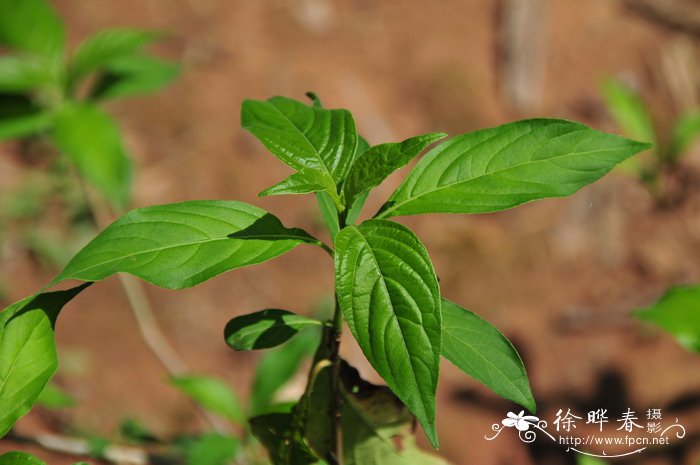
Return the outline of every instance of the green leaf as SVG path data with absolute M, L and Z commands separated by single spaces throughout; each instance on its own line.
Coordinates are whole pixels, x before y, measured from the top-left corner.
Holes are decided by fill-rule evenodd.
M 316 192 L 324 192 L 329 195 L 333 202 L 335 209 L 339 211 L 343 209 L 343 206 L 337 192 L 334 180 L 327 172 L 308 168 L 303 168 L 279 183 L 259 193 L 260 197 L 272 195 L 293 194 L 302 194 Z
M 616 123 L 625 134 L 640 141 L 656 144 L 656 134 L 652 118 L 646 106 L 639 96 L 627 86 L 615 79 L 607 79 L 602 86 L 603 95 L 606 103 Z
M 317 192 L 316 195 L 317 202 L 322 216 L 327 227 L 332 240 L 334 243 L 336 235 L 339 231 L 338 211 L 332 198 L 327 192 Z
M 394 222 L 382 220 L 369 220 L 358 226 L 350 226 L 342 230 L 336 238 L 335 270 L 336 276 L 336 290 L 341 308 L 351 330 L 367 358 L 393 391 L 417 417 L 433 446 L 438 447 L 435 426 L 435 397 L 438 379 L 441 336 L 440 295 L 436 276 L 427 252 L 416 236 L 406 227 Z
M 61 20 L 47 1 L 43 0 L 1 0 L 0 5 L 0 43 L 16 48 L 41 55 L 50 58 L 58 58 L 63 52 L 65 44 L 65 32 Z
M 303 361 L 312 356 L 319 343 L 319 331 L 310 329 L 304 331 L 283 346 L 265 353 L 258 363 L 253 380 L 251 394 L 251 410 L 254 415 L 265 413 L 272 404 L 275 393 L 289 381 L 297 372 Z
M 285 310 L 275 309 L 268 309 L 234 318 L 227 323 L 224 332 L 225 340 L 230 347 L 237 351 L 244 350 L 265 349 L 274 347 L 283 344 L 293 337 L 301 330 L 309 326 L 322 325 L 320 321 L 293 313 Z
M 443 133 L 432 133 L 407 139 L 399 143 L 388 143 L 375 146 L 368 149 L 355 159 L 349 171 L 343 186 L 344 201 L 348 205 L 354 205 L 356 199 L 362 194 L 369 191 L 377 186 L 396 170 L 404 166 L 430 144 L 448 135 Z
M 589 456 L 587 455 L 577 455 L 577 465 L 608 465 L 608 462 L 606 462 L 596 457 Z
M 233 459 L 237 456 L 240 449 L 240 442 L 238 438 L 217 433 L 207 433 L 195 438 L 184 441 L 179 445 L 185 456 L 184 465 L 226 465 L 231 463 Z
M 140 444 L 155 443 L 159 442 L 157 436 L 144 424 L 138 419 L 127 417 L 122 420 L 119 425 L 119 433 L 127 442 L 135 444 Z
M 700 110 L 693 110 L 681 115 L 675 123 L 673 129 L 671 143 L 669 149 L 668 156 L 673 162 L 681 156 L 688 150 L 700 134 Z
M 254 417 L 250 421 L 251 432 L 268 451 L 273 465 L 320 465 L 324 463 L 317 458 L 313 454 L 300 438 L 292 435 L 293 415 L 288 413 L 272 413 Z
M 104 65 L 102 74 L 91 92 L 91 99 L 113 99 L 152 93 L 168 85 L 179 76 L 181 69 L 178 64 L 147 55 L 131 55 L 114 59 Z
M 79 44 L 69 65 L 69 71 L 71 80 L 75 81 L 98 69 L 116 58 L 132 55 L 145 46 L 157 40 L 160 34 L 150 31 L 122 28 L 114 28 L 102 30 L 92 35 Z
M 233 390 L 225 383 L 218 379 L 211 376 L 197 375 L 184 375 L 171 377 L 171 384 L 206 409 L 230 421 L 237 423 L 242 423 L 244 418 L 238 398 Z
M 661 299 L 653 305 L 647 308 L 639 310 L 635 314 L 640 320 L 652 323 L 672 334 L 682 346 L 691 351 L 700 352 L 700 286 L 676 286 L 669 289 Z
M 92 184 L 105 194 L 111 201 L 120 206 L 128 201 L 131 179 L 132 163 L 123 146 L 119 130 L 112 118 L 97 107 L 87 103 L 66 104 L 55 114 L 53 139 L 58 148 L 73 162 L 79 172 Z
M 49 113 L 44 112 L 27 97 L 22 95 L 6 94 L 0 94 L 0 141 L 26 137 L 39 133 L 48 129 L 51 124 L 51 117 Z
M 413 430 L 414 417 L 387 387 L 374 385 L 360 378 L 356 370 L 345 363 L 341 365 L 342 394 L 343 398 L 342 414 L 343 452 L 345 465 L 446 465 L 445 460 L 416 448 Z
M 46 84 L 51 81 L 52 77 L 51 70 L 47 63 L 43 60 L 33 56 L 2 56 L 0 59 L 0 92 L 23 92 L 33 90 Z
M 64 305 L 89 285 L 87 283 L 69 290 L 43 293 L 26 298 L 11 305 L 0 313 L 0 395 L 0 437 L 4 436 L 17 420 L 27 413 L 40 395 L 57 369 L 57 361 L 53 327 L 56 317 Z
M 307 168 L 328 173 L 338 184 L 343 180 L 353 160 L 358 142 L 352 115 L 346 110 L 340 109 L 330 110 L 308 106 L 298 101 L 282 97 L 274 97 L 266 101 L 244 100 L 242 107 L 241 119 L 243 127 L 252 133 L 257 138 L 279 159 L 298 171 Z
M 524 365 L 518 353 L 509 340 L 492 325 L 473 313 L 445 299 L 442 299 L 442 355 L 456 366 L 504 398 L 517 403 L 534 413 L 537 408 L 532 394 Z
M 76 403 L 75 399 L 52 383 L 49 383 L 36 400 L 36 404 L 46 408 L 53 409 L 67 408 L 75 405 Z
M 649 145 L 593 130 L 582 124 L 556 119 L 533 119 L 516 122 L 455 137 L 440 144 L 419 161 L 377 216 L 381 218 L 426 213 L 482 213 L 507 209 L 536 199 L 567 196 L 603 176 L 616 165 L 634 154 L 646 149 Z
M 369 191 L 367 191 L 362 194 L 358 195 L 356 199 L 353 203 L 348 205 L 348 208 L 346 220 L 346 224 L 351 225 L 356 224 L 365 203 L 369 195 Z M 364 137 L 358 135 L 358 143 L 355 155 L 355 160 L 370 148 L 370 145 Z
M 22 452 L 15 451 L 11 451 L 0 455 L 0 465 L 47 465 L 43 461 L 36 457 L 30 454 Z
M 318 241 L 300 229 L 285 228 L 278 218 L 256 207 L 242 202 L 209 200 L 205 201 L 193 201 L 135 209 L 120 218 L 104 230 L 74 257 L 53 283 L 69 279 L 92 281 L 100 280 L 118 272 L 130 273 L 161 287 L 172 289 L 191 287 L 224 272 L 245 266 L 261 263 L 284 253 L 303 243 L 318 245 Z

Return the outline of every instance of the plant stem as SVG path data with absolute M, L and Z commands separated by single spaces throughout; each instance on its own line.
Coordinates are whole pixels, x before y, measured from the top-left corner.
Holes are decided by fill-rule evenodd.
M 340 360 L 339 350 L 342 336 L 343 324 L 343 317 L 336 291 L 335 296 L 335 304 L 332 328 L 333 333 L 328 342 L 330 345 L 329 350 L 332 366 L 332 381 L 331 385 L 332 393 L 332 400 L 333 428 L 335 435 L 336 456 L 339 464 L 343 464 L 342 453 L 342 424 L 341 413 L 342 405 L 340 387 Z M 341 231 L 346 225 L 346 213 L 339 215 L 339 227 Z

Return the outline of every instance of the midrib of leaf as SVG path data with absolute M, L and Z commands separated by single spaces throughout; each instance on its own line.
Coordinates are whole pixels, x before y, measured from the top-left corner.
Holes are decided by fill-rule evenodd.
M 480 175 L 439 186 L 416 195 L 411 192 L 410 197 L 403 201 L 396 203 L 386 210 L 375 216 L 376 219 L 385 219 L 391 212 L 408 203 L 427 195 L 432 194 L 441 190 L 452 188 L 456 185 L 470 183 L 486 176 L 492 175 L 521 167 L 527 165 L 551 163 L 556 160 L 564 159 L 568 157 L 618 150 L 618 148 L 601 149 L 582 152 L 572 152 L 558 156 L 533 161 L 531 157 L 546 142 L 548 142 L 556 138 L 552 138 L 542 142 L 531 152 L 529 160 L 509 167 L 484 173 Z M 582 132 L 587 130 L 583 129 L 578 131 L 574 131 L 570 133 L 562 134 L 555 137 L 561 137 L 572 134 L 576 132 Z M 504 146 L 494 156 L 491 160 L 508 147 Z M 577 144 L 572 150 L 574 150 L 586 140 L 584 139 Z M 586 170 L 579 170 L 572 168 L 568 168 L 574 171 L 588 171 Z M 472 151 L 478 144 L 468 150 Z M 458 157 L 453 163 L 459 161 Z M 491 196 L 498 193 L 490 193 Z M 536 183 L 540 185 L 545 183 Z M 502 194 L 506 196 L 511 194 Z M 414 185 L 411 190 L 415 189 Z M 486 141 L 481 142 L 487 142 L 490 138 Z
M 290 125 L 296 128 L 312 149 L 312 152 L 318 159 L 328 175 L 333 179 L 334 179 L 331 172 L 323 159 L 319 150 L 324 147 L 318 148 L 316 147 L 307 136 L 303 129 L 297 125 L 289 118 L 273 103 L 272 105 L 275 109 L 282 117 L 284 119 L 288 121 Z M 316 117 L 315 112 L 312 111 L 312 124 Z M 332 120 L 332 114 L 331 117 Z
M 520 387 L 517 386 L 506 373 L 499 369 L 497 365 L 496 365 L 491 362 L 479 352 L 475 350 L 466 343 L 462 342 L 459 337 L 454 335 L 455 333 L 450 332 L 449 329 L 452 327 L 447 326 L 443 326 L 443 332 L 444 332 L 450 335 L 450 339 L 454 341 L 453 344 L 462 346 L 466 348 L 471 352 L 476 354 L 480 358 L 490 366 L 502 375 L 513 388 L 527 399 L 529 397 L 526 392 L 523 392 Z M 511 359 L 506 353 L 500 351 L 506 358 Z M 475 331 L 471 331 L 469 332 L 475 333 Z M 492 349 L 492 347 L 488 346 L 487 347 Z
M 401 333 L 401 339 L 406 356 L 409 360 L 413 375 L 414 385 L 418 388 L 417 378 L 417 374 L 415 370 L 414 358 L 410 352 L 406 343 L 405 333 L 402 325 L 394 309 L 396 308 L 386 284 L 382 270 L 371 246 L 358 227 L 353 229 L 357 233 L 369 251 L 371 257 L 376 267 L 380 272 L 377 281 L 381 283 L 381 288 L 382 292 L 388 299 L 392 307 L 392 312 L 391 320 L 388 321 L 383 331 L 385 335 L 390 325 L 391 321 L 395 321 Z M 394 383 L 398 383 L 398 379 L 394 374 L 392 365 L 384 356 L 384 360 L 392 375 Z M 417 389 L 423 404 L 427 404 L 424 396 L 423 389 Z M 372 294 L 370 292 L 370 303 Z M 420 407 L 425 410 L 424 406 Z M 353 309 L 356 308 L 353 304 Z M 355 316 L 353 317 L 356 321 Z M 405 263 L 402 259 L 401 261 Z M 414 299 L 414 304 L 416 304 Z

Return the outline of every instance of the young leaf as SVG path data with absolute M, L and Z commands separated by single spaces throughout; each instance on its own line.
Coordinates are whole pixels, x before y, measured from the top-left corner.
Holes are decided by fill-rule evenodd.
M 193 286 L 224 272 L 245 266 L 260 263 L 287 252 L 302 243 L 319 245 L 318 241 L 300 229 L 285 228 L 278 218 L 256 207 L 242 202 L 209 200 L 211 201 L 194 201 L 142 208 L 131 211 L 110 225 L 78 253 L 55 279 L 54 283 L 69 279 L 89 281 L 101 280 L 117 272 L 128 272 L 161 287 L 177 289 Z
M 45 61 L 33 56 L 2 56 L 0 59 L 0 92 L 8 92 L 13 93 L 34 90 L 51 81 L 52 77 L 50 66 Z
M 440 295 L 436 276 L 427 252 L 416 236 L 406 227 L 394 222 L 382 220 L 369 220 L 359 226 L 350 226 L 342 230 L 336 238 L 335 270 L 336 276 L 336 290 L 341 308 L 351 330 L 367 358 L 393 391 L 417 417 L 431 443 L 437 448 L 437 437 L 435 429 L 435 398 L 438 376 L 441 339 Z
M 319 342 L 319 331 L 311 329 L 301 332 L 298 337 L 294 338 L 283 346 L 265 353 L 258 363 L 252 384 L 251 403 L 251 410 L 253 414 L 260 414 L 265 412 L 272 403 L 275 393 L 291 379 L 297 372 L 302 362 L 312 356 Z
M 668 157 L 673 161 L 676 160 L 687 151 L 700 134 L 700 110 L 694 110 L 681 115 L 675 123 L 673 129 L 672 137 L 668 153 Z
M 274 347 L 284 343 L 293 337 L 301 330 L 309 326 L 322 325 L 320 321 L 292 313 L 286 310 L 268 309 L 234 318 L 227 323 L 224 332 L 225 340 L 230 347 L 237 351 L 244 350 L 265 349 Z
M 448 465 L 444 460 L 423 451 L 416 447 L 413 431 L 413 416 L 387 387 L 374 385 L 360 378 L 356 370 L 344 362 L 341 366 L 342 395 L 343 399 L 342 414 L 342 430 L 344 465 Z
M 351 113 L 343 109 L 330 110 L 308 106 L 298 101 L 282 97 L 274 97 L 266 101 L 244 100 L 242 107 L 241 119 L 243 127 L 252 133 L 257 138 L 279 159 L 298 171 L 304 168 L 309 168 L 330 174 L 337 184 L 343 180 L 354 157 L 358 139 Z
M 18 138 L 27 137 L 44 131 L 50 127 L 51 123 L 51 115 L 36 105 L 26 96 L 13 94 L 0 94 L 0 141 Z
M 158 90 L 170 84 L 180 73 L 181 69 L 178 64 L 146 55 L 130 55 L 111 60 L 102 67 L 102 74 L 89 95 L 93 99 L 111 99 L 150 93 Z
M 319 191 L 316 195 L 317 202 L 322 216 L 327 227 L 333 243 L 339 230 L 338 216 L 337 213 L 338 211 L 333 199 L 327 192 Z
M 456 366 L 504 398 L 520 404 L 531 412 L 535 412 L 536 408 L 523 362 L 512 344 L 493 326 L 475 314 L 445 299 L 442 299 L 442 355 Z
M 22 452 L 15 451 L 11 451 L 0 455 L 0 465 L 47 465 L 43 461 L 36 457 L 30 454 Z
M 122 144 L 120 133 L 113 119 L 96 106 L 86 103 L 66 104 L 55 114 L 53 139 L 58 148 L 71 160 L 86 179 L 105 194 L 111 201 L 120 206 L 125 204 L 129 195 L 131 176 L 131 161 Z
M 240 448 L 240 442 L 238 438 L 217 433 L 207 433 L 195 438 L 183 441 L 179 444 L 185 457 L 184 465 L 229 465 L 237 455 Z
M 153 42 L 158 38 L 159 34 L 155 32 L 124 28 L 115 28 L 102 30 L 85 39 L 76 49 L 69 66 L 70 80 L 75 81 L 83 77 L 114 59 L 134 54 L 143 47 Z
M 378 213 L 378 218 L 427 213 L 482 213 L 507 209 L 529 201 L 549 197 L 561 197 L 569 195 L 606 174 L 617 164 L 651 146 L 594 130 L 582 124 L 556 119 L 532 119 L 512 123 L 455 137 L 440 144 L 419 161 L 396 191 Z
M 700 286 L 676 286 L 669 289 L 661 299 L 653 305 L 647 308 L 636 312 L 636 317 L 643 321 L 655 324 L 672 334 L 682 346 L 691 351 L 700 352 Z
M 639 96 L 627 86 L 615 79 L 607 79 L 604 83 L 602 89 L 606 103 L 611 113 L 617 124 L 624 133 L 629 136 L 640 141 L 656 144 L 656 135 L 651 115 L 646 106 Z
M 63 51 L 65 44 L 65 33 L 63 25 L 59 17 L 46 0 L 1 0 L 0 5 L 0 43 L 49 58 L 59 58 Z
M 183 376 L 176 376 L 171 379 L 171 383 L 182 392 L 206 409 L 232 422 L 241 424 L 244 420 L 244 416 L 237 396 L 228 385 L 216 378 L 210 376 L 192 375 L 185 375 Z
M 0 395 L 0 437 L 6 434 L 16 421 L 28 412 L 42 392 L 57 369 L 57 361 L 53 327 L 57 316 L 63 306 L 89 285 L 87 283 L 69 290 L 43 293 L 26 298 L 11 305 L 0 313 Z
M 399 143 L 389 143 L 373 146 L 357 157 L 350 168 L 343 187 L 344 202 L 349 206 L 353 205 L 359 196 L 377 186 L 392 173 L 405 165 L 429 145 L 438 140 L 448 135 L 443 133 L 432 133 L 407 139 Z
M 57 409 L 71 407 L 75 405 L 76 403 L 75 399 L 68 394 L 51 383 L 49 383 L 36 400 L 36 404 L 49 409 Z
M 341 211 L 343 206 L 337 192 L 335 182 L 327 172 L 308 168 L 303 168 L 279 183 L 266 189 L 257 195 L 261 197 L 271 195 L 294 194 L 302 194 L 314 192 L 324 192 L 330 196 L 335 208 L 334 210 Z

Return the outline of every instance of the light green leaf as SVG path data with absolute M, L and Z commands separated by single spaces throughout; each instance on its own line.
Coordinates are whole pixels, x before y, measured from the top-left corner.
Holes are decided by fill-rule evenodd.
M 227 384 L 216 378 L 211 376 L 197 375 L 184 375 L 182 376 L 176 376 L 171 378 L 171 383 L 182 392 L 206 409 L 234 423 L 242 423 L 244 419 L 239 400 L 235 393 Z
M 445 461 L 416 447 L 413 429 L 414 418 L 402 403 L 387 387 L 374 385 L 360 378 L 356 370 L 343 362 L 341 368 L 342 394 L 343 398 L 342 413 L 343 452 L 345 465 L 448 465 Z
M 132 55 L 142 48 L 158 39 L 160 34 L 150 31 L 122 28 L 114 28 L 102 30 L 92 35 L 79 44 L 69 65 L 69 71 L 71 80 L 75 81 L 98 69 L 116 58 Z
M 71 407 L 75 405 L 76 403 L 75 399 L 52 383 L 49 383 L 36 400 L 36 404 L 49 409 L 57 409 Z
M 684 154 L 691 146 L 700 134 L 700 110 L 694 110 L 681 115 L 675 122 L 673 129 L 670 147 L 669 148 L 668 156 L 672 161 L 676 160 Z
M 650 307 L 639 310 L 635 314 L 640 320 L 655 324 L 673 335 L 681 345 L 691 351 L 700 352 L 700 286 L 676 286 L 669 289 L 660 300 Z
M 338 195 L 335 182 L 328 172 L 307 168 L 303 168 L 279 183 L 266 189 L 257 195 L 261 197 L 271 195 L 294 194 L 302 194 L 316 192 L 324 192 L 328 194 L 332 200 L 336 210 L 342 210 L 343 206 Z
M 251 410 L 254 415 L 265 413 L 273 403 L 273 399 L 277 391 L 287 383 L 297 372 L 302 362 L 312 356 L 319 343 L 319 331 L 311 328 L 302 332 L 283 346 L 265 353 L 258 363 L 252 384 L 251 401 Z
M 577 455 L 577 465 L 608 465 L 608 462 L 606 462 L 596 457 L 589 456 L 587 455 Z
M 346 110 L 339 109 L 331 110 L 308 106 L 298 101 L 282 97 L 274 97 L 266 101 L 244 100 L 242 107 L 241 119 L 243 127 L 252 133 L 257 138 L 279 159 L 298 171 L 307 168 L 328 173 L 338 184 L 342 181 L 353 160 L 358 142 L 354 122 L 350 113 Z
M 0 141 L 26 137 L 37 134 L 46 130 L 50 127 L 52 119 L 50 114 L 43 111 L 28 98 L 22 95 L 8 94 L 0 94 Z
M 61 20 L 47 1 L 43 0 L 1 0 L 0 5 L 0 43 L 9 46 L 50 58 L 58 58 L 63 52 L 65 44 L 65 32 Z
M 429 145 L 438 140 L 448 135 L 443 133 L 431 133 L 407 139 L 399 143 L 388 143 L 375 146 L 368 149 L 356 158 L 349 170 L 343 188 L 344 204 L 353 205 L 358 197 L 377 186 L 396 170 L 404 166 Z
M 0 313 L 0 389 L 0 437 L 6 434 L 16 421 L 29 411 L 57 369 L 57 361 L 53 327 L 57 316 L 63 306 L 85 288 L 87 283 L 69 290 L 43 293 L 26 298 L 11 305 Z
M 195 438 L 186 440 L 179 443 L 180 447 L 183 451 L 185 458 L 184 465 L 229 465 L 237 455 L 240 448 L 240 443 L 239 439 L 233 436 L 224 435 L 217 433 L 207 433 Z
M 504 398 L 516 402 L 534 413 L 537 408 L 532 394 L 524 365 L 518 353 L 508 339 L 493 326 L 475 314 L 445 299 L 442 299 L 442 355 L 456 366 Z
M 507 209 L 529 201 L 549 197 L 561 197 L 569 195 L 606 174 L 616 165 L 636 153 L 649 148 L 649 145 L 596 131 L 578 123 L 554 119 L 533 119 L 516 122 L 455 137 L 440 144 L 419 161 L 377 216 L 383 218 L 394 216 L 428 213 L 482 213 Z
M 131 181 L 132 163 L 122 143 L 120 132 L 112 118 L 97 107 L 87 103 L 66 104 L 55 114 L 53 139 L 58 148 L 74 163 L 78 171 L 92 184 L 105 194 L 111 201 L 120 206 L 125 204 L 128 199 Z
M 409 408 L 418 419 L 432 444 L 437 448 L 437 437 L 435 429 L 435 395 L 437 386 L 441 340 L 440 295 L 436 276 L 426 250 L 416 236 L 406 227 L 394 222 L 382 220 L 369 220 L 358 226 L 350 226 L 342 230 L 336 238 L 335 270 L 336 276 L 336 290 L 341 308 L 351 330 L 367 358 L 393 391 Z
M 178 64 L 147 55 L 130 55 L 111 60 L 103 66 L 102 74 L 89 95 L 94 99 L 113 99 L 152 93 L 170 84 L 179 76 L 181 69 Z
M 301 330 L 309 326 L 322 325 L 320 321 L 293 313 L 289 311 L 277 309 L 268 309 L 237 317 L 229 321 L 224 330 L 225 339 L 228 345 L 235 350 L 250 350 L 271 348 L 284 343 L 293 337 Z
M 327 227 L 332 240 L 334 243 L 336 235 L 339 231 L 338 211 L 332 198 L 327 192 L 317 192 L 316 195 L 317 202 L 322 216 Z
M 30 454 L 22 452 L 15 451 L 11 451 L 0 455 L 0 465 L 47 465 L 43 461 L 36 457 Z
M 193 286 L 224 272 L 245 266 L 261 263 L 284 253 L 303 243 L 318 245 L 318 241 L 300 229 L 285 228 L 278 218 L 256 207 L 242 202 L 209 200 L 211 201 L 191 201 L 132 210 L 105 229 L 73 258 L 53 283 L 69 279 L 92 281 L 100 280 L 118 272 L 130 273 L 161 287 L 177 289 Z
M 652 118 L 646 106 L 639 96 L 627 86 L 615 79 L 610 78 L 605 81 L 602 87 L 603 94 L 606 103 L 615 121 L 622 131 L 628 136 L 641 141 L 656 145 L 656 134 Z
M 48 64 L 43 60 L 34 56 L 2 56 L 0 59 L 0 92 L 21 92 L 33 90 L 46 84 L 51 81 L 52 77 L 51 70 Z

